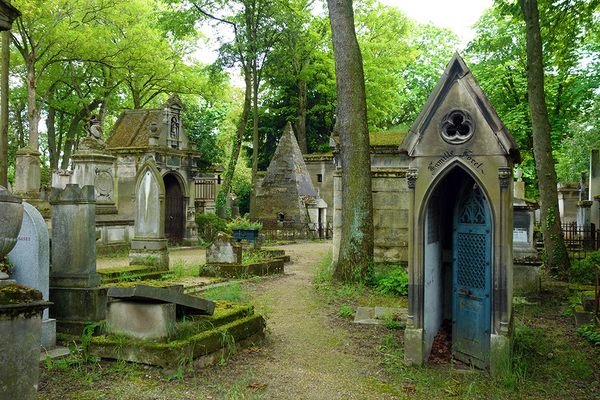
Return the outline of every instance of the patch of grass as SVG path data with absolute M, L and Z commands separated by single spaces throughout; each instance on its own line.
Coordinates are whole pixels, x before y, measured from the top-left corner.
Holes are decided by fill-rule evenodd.
M 242 252 L 242 265 L 248 265 L 263 262 L 270 259 L 271 257 L 269 253 L 258 250 L 247 250 Z
M 348 305 L 344 304 L 339 307 L 338 314 L 341 318 L 350 319 L 354 317 L 354 311 L 352 307 Z
M 179 260 L 173 264 L 170 268 L 170 272 L 172 272 L 174 278 L 194 277 L 199 276 L 200 266 L 199 264 L 193 265 L 189 265 L 183 260 Z
M 372 307 L 376 306 L 393 307 L 406 307 L 407 301 L 406 296 L 394 295 L 378 291 L 373 288 L 363 284 L 357 283 L 346 284 L 333 281 L 332 258 L 331 253 L 328 253 L 321 261 L 317 268 L 313 277 L 313 283 L 316 290 L 324 297 L 326 302 L 330 304 L 345 304 L 349 303 L 361 306 Z
M 597 346 L 600 351 L 600 328 L 595 326 L 592 324 L 581 325 L 577 330 L 577 333 L 584 338 L 589 341 L 592 345 Z
M 248 303 L 250 297 L 248 293 L 241 287 L 239 283 L 233 283 L 209 289 L 202 292 L 202 297 L 210 300 L 217 301 L 223 301 L 239 303 Z

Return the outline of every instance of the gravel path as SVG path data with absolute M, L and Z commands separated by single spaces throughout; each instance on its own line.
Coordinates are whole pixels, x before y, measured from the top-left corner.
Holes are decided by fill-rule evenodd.
M 373 389 L 384 384 L 377 375 L 379 368 L 376 357 L 370 351 L 362 351 L 344 328 L 330 323 L 327 313 L 330 307 L 319 302 L 312 284 L 312 277 L 321 260 L 331 248 L 330 243 L 305 243 L 283 247 L 293 260 L 286 267 L 286 275 L 279 279 L 265 281 L 249 286 L 257 311 L 267 318 L 268 339 L 266 344 L 256 356 L 248 358 L 246 354 L 236 358 L 228 367 L 215 371 L 224 381 L 232 383 L 244 376 L 250 387 L 263 387 L 261 399 L 386 399 L 385 393 L 373 393 Z M 374 338 L 374 342 L 378 342 L 380 338 Z M 367 330 L 376 328 L 363 327 Z

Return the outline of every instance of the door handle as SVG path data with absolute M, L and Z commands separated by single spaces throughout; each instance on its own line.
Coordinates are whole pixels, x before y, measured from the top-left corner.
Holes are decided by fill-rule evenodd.
M 467 296 L 470 296 L 472 294 L 471 290 L 470 290 L 463 288 L 459 288 L 458 290 L 459 294 Z

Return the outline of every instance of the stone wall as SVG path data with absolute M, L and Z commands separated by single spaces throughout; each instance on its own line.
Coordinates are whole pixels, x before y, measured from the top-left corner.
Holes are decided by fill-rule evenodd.
M 404 263 L 408 262 L 408 198 L 409 192 L 406 179 L 406 169 L 402 168 L 385 169 L 380 168 L 372 170 L 372 177 L 374 240 L 374 257 L 376 262 Z M 341 171 L 337 171 L 334 175 L 334 196 L 335 200 L 334 207 L 334 237 L 333 241 L 334 251 L 334 262 L 337 257 L 337 249 L 339 249 L 341 233 Z
M 309 154 L 304 156 L 306 166 L 314 186 L 320 197 L 328 204 L 327 213 L 327 222 L 330 223 L 333 221 L 333 174 L 335 167 L 333 160 L 333 155 L 329 153 L 325 153 L 321 154 Z

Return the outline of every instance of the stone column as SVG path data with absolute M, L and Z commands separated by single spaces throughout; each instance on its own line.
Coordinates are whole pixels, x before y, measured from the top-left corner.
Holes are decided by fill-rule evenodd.
M 109 154 L 104 150 L 106 145 L 102 142 L 89 136 L 80 140 L 78 150 L 72 155 L 73 167 L 73 173 L 70 182 L 83 187 L 89 185 L 94 186 L 95 191 L 96 209 L 96 214 L 116 214 L 117 210 L 115 203 L 115 167 L 116 157 Z
M 80 333 L 87 322 L 101 321 L 105 318 L 106 306 L 106 290 L 99 287 L 100 277 L 96 270 L 96 238 L 95 229 L 96 207 L 94 187 L 89 185 L 81 188 L 77 185 L 70 184 L 63 190 L 55 189 L 51 192 L 50 201 L 52 208 L 52 247 L 51 258 L 52 264 L 50 276 L 50 299 L 54 304 L 50 309 L 50 315 L 58 320 L 57 330 L 63 332 Z
M 41 177 L 40 168 L 40 154 L 36 149 L 25 147 L 17 151 L 16 156 L 16 165 L 15 178 L 14 193 L 19 196 L 25 199 L 39 199 Z

